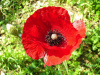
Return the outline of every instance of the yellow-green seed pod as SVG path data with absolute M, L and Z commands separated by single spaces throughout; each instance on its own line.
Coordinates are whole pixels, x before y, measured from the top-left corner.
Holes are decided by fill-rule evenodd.
M 10 24 L 7 24 L 6 26 L 8 33 L 12 34 L 13 35 L 18 36 L 18 31 L 16 27 Z

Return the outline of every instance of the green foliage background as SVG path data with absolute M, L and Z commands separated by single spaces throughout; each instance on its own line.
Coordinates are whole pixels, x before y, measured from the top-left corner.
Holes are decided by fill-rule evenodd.
M 48 75 L 100 75 L 100 1 L 98 0 L 0 0 L 0 73 L 3 73 L 7 75 Z M 75 15 L 75 14 L 79 12 L 83 15 L 82 20 L 85 22 L 87 31 L 86 33 L 86 37 L 83 41 L 79 48 L 73 52 L 70 59 L 67 61 L 66 61 L 59 65 L 53 66 L 47 67 L 49 66 L 44 67 L 44 64 L 43 59 L 35 60 L 34 60 L 27 56 L 23 47 L 21 38 L 22 32 L 23 27 L 26 20 L 33 12 L 42 7 L 46 7 L 47 6 L 60 6 L 68 10 L 69 10 L 68 7 L 72 8 L 72 12 L 75 13 L 71 16 L 72 18 L 72 23 Z M 7 30 L 7 24 L 11 24 L 13 27 L 14 25 L 13 29 Z M 18 35 L 17 35 L 14 33 L 18 33 Z M 75 11 L 76 13 L 73 12 Z

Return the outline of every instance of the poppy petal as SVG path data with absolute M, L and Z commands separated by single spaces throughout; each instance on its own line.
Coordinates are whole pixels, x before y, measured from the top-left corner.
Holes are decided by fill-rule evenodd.
M 30 29 L 25 31 L 24 33 L 23 31 L 22 38 L 22 42 L 25 50 L 27 54 L 28 55 L 32 58 L 37 60 L 38 59 L 43 58 L 45 54 L 45 50 L 43 48 L 40 44 L 39 41 L 40 43 L 39 37 L 38 30 L 34 24 L 33 28 L 34 30 L 35 31 L 31 32 L 32 28 L 30 31 Z M 33 34 L 32 33 L 37 35 L 35 36 L 30 34 Z M 38 41 L 37 42 L 37 40 L 38 40 Z
M 37 60 L 38 59 L 43 58 L 45 54 L 45 51 L 41 45 L 37 42 L 35 41 L 34 43 L 33 41 L 28 39 L 29 38 L 23 38 L 23 41 L 22 42 L 25 50 L 27 54 L 28 55 L 32 58 Z
M 58 49 L 58 51 L 52 50 L 48 50 L 44 58 L 44 63 L 46 64 L 43 66 L 47 66 L 45 65 L 49 66 L 56 65 L 57 64 L 61 64 L 64 60 L 68 60 L 70 58 L 71 54 L 70 53 L 70 49 L 73 47 L 67 46 L 67 50 L 65 49 L 66 50 L 62 49 L 63 50 Z
M 79 47 L 82 42 L 82 37 L 78 34 L 76 38 L 76 43 L 70 51 L 71 53 L 78 48 L 79 48 Z
M 72 52 L 79 47 L 79 46 L 82 42 L 82 38 L 83 38 L 87 35 L 85 34 L 86 32 L 86 27 L 83 21 L 77 20 L 73 22 L 73 26 L 78 30 L 78 35 L 76 37 L 76 43 L 71 50 L 71 52 Z
M 57 56 L 56 57 L 54 53 L 53 55 L 53 52 L 51 56 L 50 52 L 49 52 L 45 55 L 44 60 L 44 64 L 45 62 L 44 68 L 46 65 L 49 66 L 60 64 L 64 61 L 66 60 L 70 60 L 69 59 L 71 55 L 71 54 L 66 55 L 62 54 L 64 56 L 61 57 Z M 60 53 L 61 55 L 61 52 Z
M 83 21 L 77 20 L 73 22 L 73 26 L 78 30 L 78 32 L 81 36 L 82 37 L 84 38 L 86 36 L 85 32 L 86 34 L 86 27 Z

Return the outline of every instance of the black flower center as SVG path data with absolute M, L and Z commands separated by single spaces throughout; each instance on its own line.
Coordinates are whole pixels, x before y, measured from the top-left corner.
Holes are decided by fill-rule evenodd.
M 56 30 L 52 30 L 54 31 L 50 30 L 47 34 L 45 38 L 47 42 L 50 46 L 57 46 L 61 45 L 64 40 L 64 38 L 61 33 Z

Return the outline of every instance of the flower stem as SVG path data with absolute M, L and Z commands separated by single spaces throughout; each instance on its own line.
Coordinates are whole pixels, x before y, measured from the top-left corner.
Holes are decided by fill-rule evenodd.
M 65 67 L 67 74 L 68 75 L 68 68 L 66 60 L 63 62 L 63 64 Z
M 61 65 L 57 65 L 59 73 L 60 73 L 60 75 L 63 75 L 61 73 L 60 66 Z

